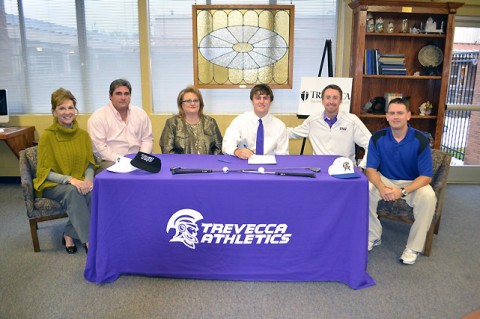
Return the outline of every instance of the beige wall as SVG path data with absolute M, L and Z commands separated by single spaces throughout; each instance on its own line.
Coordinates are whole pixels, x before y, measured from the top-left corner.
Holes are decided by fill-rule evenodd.
M 338 32 L 337 37 L 338 41 L 335 45 L 337 49 L 335 72 L 337 76 L 348 76 L 349 70 L 352 12 L 348 6 L 349 0 L 341 0 L 339 6 Z M 160 149 L 158 145 L 158 141 L 165 122 L 170 115 L 162 115 L 152 114 L 151 95 L 148 52 L 148 34 L 140 33 L 141 42 L 145 44 L 141 46 L 142 66 L 142 87 L 143 107 L 150 115 L 153 127 L 153 132 L 155 140 L 154 153 L 160 153 Z M 21 115 L 19 116 L 12 116 L 9 125 L 14 126 L 35 126 L 37 139 L 47 126 L 48 127 L 52 122 L 52 115 Z M 0 176 L 19 176 L 18 161 L 8 147 L 2 142 L 0 142 Z M 480 16 L 480 4 L 478 0 L 467 0 L 464 7 L 460 8 L 458 14 L 463 15 L 476 16 Z M 221 115 L 209 114 L 215 117 L 223 134 L 226 128 L 236 115 Z M 283 114 L 278 116 L 288 127 L 299 125 L 302 121 L 297 118 L 296 114 Z M 301 146 L 301 140 L 290 140 L 290 154 L 299 154 Z M 139 21 L 147 21 L 146 16 L 146 2 L 139 0 L 139 10 L 141 18 Z M 89 115 L 80 115 L 79 120 L 80 127 L 86 129 L 86 122 Z M 311 148 L 308 142 L 305 150 L 305 154 L 311 154 Z M 446 1 L 432 1 L 435 2 L 448 2 Z M 147 28 L 139 28 L 143 30 Z
M 52 122 L 53 117 L 50 115 L 22 115 L 20 116 L 11 116 L 9 125 L 14 126 L 35 126 L 36 140 Z M 0 142 L 0 176 L 19 176 L 18 160 L 4 142 Z M 152 122 L 154 139 L 154 153 L 161 153 L 160 148 L 158 144 L 160 136 L 166 120 L 170 115 L 161 115 L 151 114 L 150 118 Z M 212 115 L 217 121 L 222 134 L 236 115 Z M 295 126 L 300 124 L 302 120 L 297 119 L 297 115 L 276 115 L 288 126 Z M 290 154 L 299 154 L 301 147 L 301 140 L 290 140 Z M 82 114 L 78 117 L 78 121 L 81 128 L 86 129 L 89 115 Z M 308 142 L 304 154 L 311 154 L 312 150 Z

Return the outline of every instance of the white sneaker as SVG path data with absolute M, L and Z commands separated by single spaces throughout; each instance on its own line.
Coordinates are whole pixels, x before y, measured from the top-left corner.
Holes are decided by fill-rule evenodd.
M 413 265 L 416 261 L 417 257 L 419 253 L 408 248 L 405 248 L 402 255 L 401 255 L 400 259 L 404 264 Z
M 380 245 L 381 243 L 381 239 L 376 239 L 375 241 L 371 242 L 369 240 L 368 245 L 368 251 L 370 251 L 375 247 Z

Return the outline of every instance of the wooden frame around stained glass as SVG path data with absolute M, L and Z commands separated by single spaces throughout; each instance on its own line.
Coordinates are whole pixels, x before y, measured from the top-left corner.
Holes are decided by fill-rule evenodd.
M 258 84 L 267 84 L 273 88 L 292 88 L 293 73 L 294 15 L 294 5 L 192 5 L 193 35 L 194 85 L 201 88 L 248 88 Z

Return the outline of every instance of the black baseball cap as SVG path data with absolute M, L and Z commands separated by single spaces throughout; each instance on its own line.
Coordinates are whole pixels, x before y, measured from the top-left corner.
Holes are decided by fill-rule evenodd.
M 158 173 L 161 169 L 161 160 L 155 156 L 142 152 L 138 152 L 135 157 L 135 158 L 131 160 L 131 165 L 140 169 L 153 173 Z

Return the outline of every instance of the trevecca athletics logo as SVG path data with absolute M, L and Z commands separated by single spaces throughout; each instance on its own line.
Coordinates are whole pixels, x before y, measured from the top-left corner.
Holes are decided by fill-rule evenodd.
M 182 209 L 173 214 L 169 220 L 167 224 L 166 232 L 168 233 L 171 228 L 175 229 L 175 233 L 173 237 L 169 242 L 181 242 L 191 249 L 195 249 L 195 246 L 198 242 L 197 236 L 198 232 L 198 227 L 196 222 L 204 218 L 199 212 L 192 209 Z
M 169 242 L 181 242 L 189 248 L 194 249 L 196 244 L 199 244 L 198 235 L 200 229 L 202 233 L 200 243 L 205 244 L 240 245 L 263 245 L 268 244 L 279 245 L 286 244 L 290 241 L 292 234 L 287 232 L 288 224 L 280 224 L 268 223 L 254 224 L 253 223 L 245 224 L 201 223 L 200 228 L 196 223 L 204 218 L 202 214 L 192 209 L 182 209 L 173 214 L 170 218 L 167 224 L 166 230 L 167 234 L 171 229 L 175 229 L 175 233 Z

